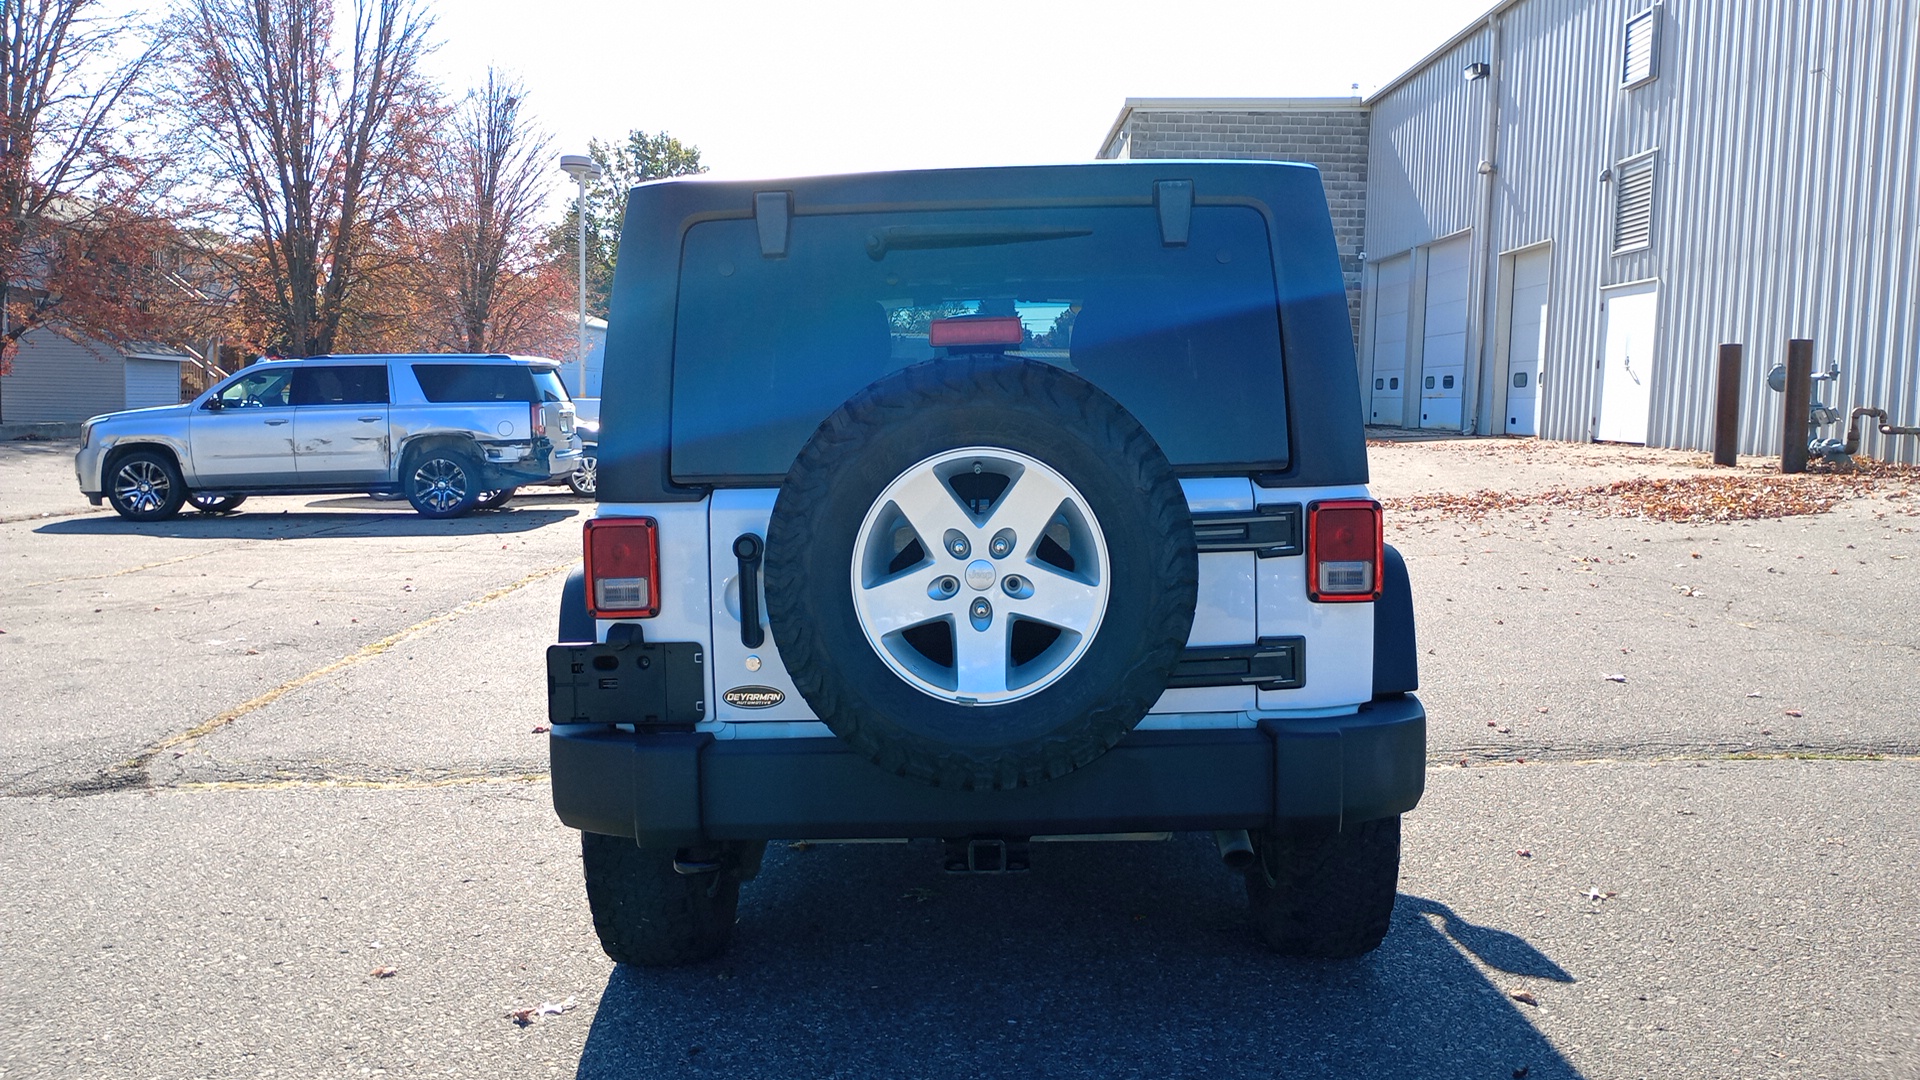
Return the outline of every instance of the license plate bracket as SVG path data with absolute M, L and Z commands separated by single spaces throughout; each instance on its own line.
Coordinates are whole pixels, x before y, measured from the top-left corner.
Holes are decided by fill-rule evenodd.
M 547 649 L 549 724 L 629 724 L 654 730 L 689 730 L 706 718 L 704 650 L 700 644 L 687 642 L 638 642 L 619 647 L 593 643 L 561 643 Z

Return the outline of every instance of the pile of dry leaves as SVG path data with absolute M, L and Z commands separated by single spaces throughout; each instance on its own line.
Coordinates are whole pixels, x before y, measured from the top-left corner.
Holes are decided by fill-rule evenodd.
M 1389 511 L 1395 515 L 1436 516 L 1476 520 L 1490 512 L 1543 506 L 1586 515 L 1690 523 L 1767 519 L 1823 513 L 1845 500 L 1881 493 L 1890 499 L 1912 498 L 1912 487 L 1920 481 L 1920 468 L 1863 460 L 1852 472 L 1820 471 L 1791 475 L 1750 472 L 1721 472 L 1674 478 L 1635 478 L 1589 488 L 1520 493 L 1484 490 L 1461 494 L 1434 494 L 1384 500 Z

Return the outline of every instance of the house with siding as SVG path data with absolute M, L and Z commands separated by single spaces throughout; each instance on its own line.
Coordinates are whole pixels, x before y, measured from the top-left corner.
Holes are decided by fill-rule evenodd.
M 1920 50 L 1920 0 L 1504 0 L 1399 77 L 1365 99 L 1282 99 L 1271 102 L 1129 101 L 1101 148 L 1100 157 L 1265 157 L 1321 164 L 1342 217 L 1365 418 L 1381 425 L 1707 449 L 1712 441 L 1717 346 L 1744 344 L 1739 446 L 1749 454 L 1779 451 L 1781 400 L 1765 384 L 1791 337 L 1814 340 L 1816 370 L 1838 369 L 1827 403 L 1885 408 L 1896 424 L 1920 423 Z M 1366 151 L 1357 175 L 1312 119 L 1317 109 L 1363 131 Z M 1868 436 L 1867 453 L 1910 462 L 1920 458 L 1920 440 Z
M 182 400 L 182 368 L 197 361 L 185 351 L 155 343 L 136 343 L 120 348 L 95 340 L 73 340 L 42 327 L 22 335 L 6 374 L 0 376 L 0 423 L 74 423 L 102 413 L 149 406 L 177 404 Z

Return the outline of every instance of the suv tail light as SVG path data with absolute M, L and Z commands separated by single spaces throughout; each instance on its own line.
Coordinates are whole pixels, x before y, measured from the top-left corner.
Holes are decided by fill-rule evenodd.
M 537 438 L 546 437 L 547 429 L 544 407 L 542 403 L 536 402 L 530 404 L 530 428 L 532 437 Z
M 597 518 L 587 521 L 584 532 L 585 573 L 588 584 L 590 614 L 599 619 L 655 617 L 659 612 L 658 583 L 659 569 L 659 547 L 656 520 L 649 518 Z
M 1308 510 L 1307 551 L 1308 594 L 1313 602 L 1369 602 L 1380 596 L 1383 555 L 1383 526 L 1381 505 L 1373 500 L 1328 500 L 1310 504 Z

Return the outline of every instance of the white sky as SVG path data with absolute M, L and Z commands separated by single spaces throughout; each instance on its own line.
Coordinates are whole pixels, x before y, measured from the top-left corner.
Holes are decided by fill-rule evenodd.
M 764 177 L 898 168 L 1083 161 L 1092 158 L 1127 97 L 1256 97 L 1343 96 L 1371 91 L 1402 72 L 1490 7 L 1493 0 L 1158 0 L 968 0 L 814 0 L 709 0 L 705 3 L 598 0 L 436 0 L 440 49 L 431 61 L 452 96 L 481 80 L 489 63 L 522 80 L 528 106 L 555 137 L 554 152 L 584 152 L 588 137 L 621 140 L 629 130 L 664 131 L 698 147 L 715 175 Z M 555 169 L 556 195 L 566 178 Z

